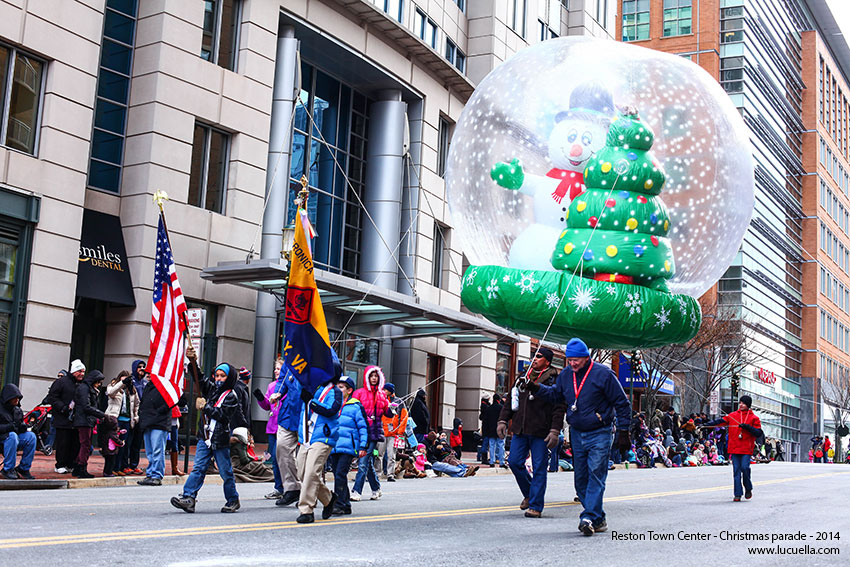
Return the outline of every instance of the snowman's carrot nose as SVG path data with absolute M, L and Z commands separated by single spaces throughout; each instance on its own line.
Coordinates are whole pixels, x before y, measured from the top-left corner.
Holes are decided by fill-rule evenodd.
M 574 144 L 571 149 L 570 154 L 571 157 L 575 157 L 581 155 L 583 151 L 583 147 L 582 146 L 578 144 Z

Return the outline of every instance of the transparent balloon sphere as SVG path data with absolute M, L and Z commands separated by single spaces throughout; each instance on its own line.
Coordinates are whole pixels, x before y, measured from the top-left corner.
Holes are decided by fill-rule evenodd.
M 479 85 L 463 111 L 452 138 L 446 176 L 452 225 L 471 264 L 554 270 L 548 260 L 565 225 L 564 217 L 570 198 L 569 187 L 562 189 L 560 202 L 552 196 L 550 188 L 572 172 L 580 172 L 603 143 L 608 123 L 625 108 L 633 107 L 656 134 L 651 150 L 667 175 L 660 197 L 669 210 L 671 226 L 669 233 L 676 265 L 675 275 L 669 282 L 670 291 L 699 297 L 721 277 L 737 253 L 753 209 L 753 163 L 747 128 L 729 97 L 709 74 L 686 58 L 618 42 L 588 38 L 558 38 L 522 50 L 492 71 Z M 524 176 L 508 188 L 490 178 L 496 163 L 507 177 L 520 165 Z

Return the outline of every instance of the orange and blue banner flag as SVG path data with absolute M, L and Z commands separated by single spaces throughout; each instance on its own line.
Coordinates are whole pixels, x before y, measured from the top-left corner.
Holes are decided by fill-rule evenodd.
M 334 357 L 329 338 L 325 316 L 315 281 L 310 237 L 314 235 L 305 210 L 299 208 L 296 218 L 294 242 L 290 258 L 290 272 L 285 305 L 285 315 L 283 359 L 285 365 L 301 384 L 312 393 L 322 384 L 335 377 Z

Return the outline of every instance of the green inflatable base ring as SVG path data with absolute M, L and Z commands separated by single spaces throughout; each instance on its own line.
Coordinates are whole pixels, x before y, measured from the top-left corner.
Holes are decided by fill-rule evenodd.
M 521 270 L 499 266 L 470 266 L 463 277 L 461 299 L 468 310 L 482 315 L 494 323 L 524 334 L 564 344 L 574 337 L 579 337 L 591 347 L 624 350 L 655 347 L 686 342 L 695 336 L 701 324 L 701 310 L 698 302 L 690 296 L 657 291 L 641 286 L 597 281 L 558 271 Z

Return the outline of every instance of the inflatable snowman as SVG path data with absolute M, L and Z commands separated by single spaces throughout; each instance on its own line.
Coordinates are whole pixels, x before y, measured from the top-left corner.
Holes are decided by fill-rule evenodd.
M 589 161 L 599 149 L 603 147 L 614 108 L 611 94 L 602 86 L 592 83 L 577 86 L 570 95 L 570 109 L 556 114 L 555 125 L 548 139 L 548 156 L 553 168 L 543 175 L 524 172 L 521 162 L 515 157 L 510 163 L 498 162 L 491 170 L 491 178 L 500 186 L 510 190 L 518 190 L 534 199 L 534 223 L 525 228 L 512 243 L 509 255 L 509 266 L 516 269 L 552 270 L 551 252 L 565 226 L 566 212 L 571 201 L 585 190 L 583 173 Z

